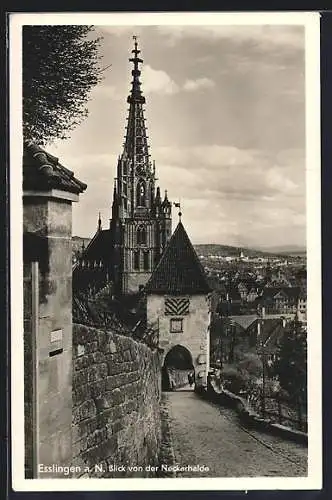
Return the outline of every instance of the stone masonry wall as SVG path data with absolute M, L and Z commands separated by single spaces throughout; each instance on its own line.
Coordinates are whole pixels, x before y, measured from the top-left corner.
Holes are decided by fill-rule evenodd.
M 148 467 L 158 465 L 161 436 L 160 411 L 161 381 L 161 372 L 159 354 L 143 344 L 136 342 L 130 338 L 80 325 L 73 325 L 73 459 L 72 464 L 75 468 L 74 475 L 81 477 L 150 477 L 154 475 Z

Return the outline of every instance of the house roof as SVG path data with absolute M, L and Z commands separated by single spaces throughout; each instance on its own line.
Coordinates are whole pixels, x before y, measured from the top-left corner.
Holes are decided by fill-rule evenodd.
M 251 326 L 257 319 L 257 315 L 240 315 L 236 316 L 231 316 L 231 319 L 234 324 L 238 324 L 239 326 L 245 330 Z
M 282 337 L 284 335 L 285 329 L 283 326 L 282 320 L 278 319 L 268 319 L 264 320 L 261 331 L 262 338 L 261 339 L 265 347 L 271 346 L 275 346 Z
M 35 144 L 29 143 L 25 143 L 23 153 L 23 190 L 38 190 L 47 191 L 50 189 L 57 189 L 77 194 L 81 193 L 86 189 L 87 185 L 75 178 L 74 173 L 59 163 L 58 158 L 51 155 Z
M 168 294 L 204 294 L 209 293 L 211 289 L 208 283 L 202 266 L 186 232 L 182 223 L 179 222 L 163 253 L 159 262 L 153 272 L 145 288 L 147 293 Z
M 111 230 L 98 230 L 95 234 L 91 240 L 81 256 L 81 259 L 91 262 L 97 261 L 98 262 L 103 261 L 107 261 L 110 259 L 110 255 L 112 240 Z
M 285 295 L 290 299 L 296 300 L 299 296 L 300 292 L 300 288 L 298 287 L 266 287 L 263 292 L 263 298 L 274 298 L 276 295 L 281 293 Z
M 244 278 L 246 279 L 241 279 L 239 283 L 239 287 L 241 285 L 246 287 L 248 291 L 249 291 L 254 288 L 255 290 L 257 287 L 257 283 L 255 279 L 251 278 Z
M 275 346 L 282 337 L 285 331 L 285 327 L 283 326 L 283 322 L 281 318 L 267 318 L 262 321 L 261 322 L 260 337 L 259 341 L 266 347 L 271 346 L 271 347 Z M 257 332 L 257 324 L 259 320 L 257 319 L 253 322 L 252 322 L 248 329 L 249 331 L 256 330 Z

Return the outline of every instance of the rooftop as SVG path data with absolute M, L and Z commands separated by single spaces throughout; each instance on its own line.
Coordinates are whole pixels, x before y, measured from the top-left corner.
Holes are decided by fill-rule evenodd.
M 51 189 L 57 189 L 76 194 L 82 193 L 86 189 L 87 185 L 75 178 L 74 173 L 59 163 L 58 158 L 51 155 L 35 144 L 29 143 L 24 144 L 23 161 L 23 190 L 34 190 L 47 191 Z
M 211 289 L 208 283 L 202 266 L 186 232 L 182 223 L 179 222 L 159 262 L 154 270 L 150 279 L 147 284 L 145 289 L 147 293 L 168 294 L 205 294 L 210 293 Z

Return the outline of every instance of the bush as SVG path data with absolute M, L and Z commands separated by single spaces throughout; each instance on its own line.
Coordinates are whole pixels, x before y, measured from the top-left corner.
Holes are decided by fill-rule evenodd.
M 248 386 L 249 380 L 248 374 L 245 372 L 240 370 L 232 365 L 224 368 L 222 372 L 222 381 L 224 388 L 236 394 L 246 390 Z
M 258 378 L 262 376 L 262 362 L 258 355 L 254 353 L 246 353 L 243 358 L 238 365 L 241 372 L 243 371 L 247 372 L 249 378 Z

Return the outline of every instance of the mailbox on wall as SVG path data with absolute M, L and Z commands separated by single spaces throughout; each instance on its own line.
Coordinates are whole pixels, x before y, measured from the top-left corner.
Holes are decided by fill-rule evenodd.
M 63 331 L 62 329 L 58 329 L 50 332 L 50 343 L 49 356 L 52 357 L 56 355 L 61 354 L 63 351 Z

